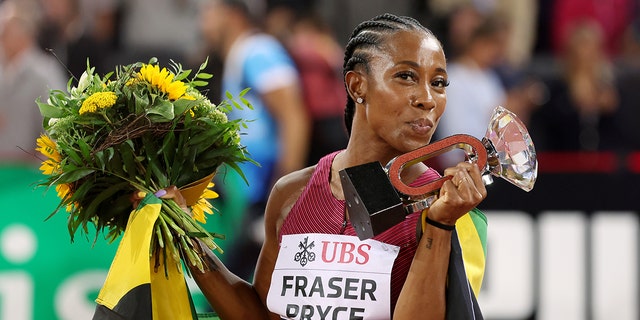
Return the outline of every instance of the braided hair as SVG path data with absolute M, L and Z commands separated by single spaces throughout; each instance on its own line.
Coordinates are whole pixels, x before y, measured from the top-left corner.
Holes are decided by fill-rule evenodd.
M 386 13 L 363 22 L 356 26 L 351 35 L 345 49 L 343 69 L 343 77 L 349 71 L 354 70 L 357 65 L 362 64 L 368 74 L 369 70 L 369 62 L 371 58 L 371 48 L 380 49 L 380 44 L 385 40 L 386 36 L 393 34 L 401 30 L 418 30 L 423 31 L 429 35 L 434 36 L 434 34 L 427 28 L 423 26 L 416 20 L 410 17 L 400 16 Z M 350 136 L 355 109 L 355 103 L 347 91 L 347 100 L 344 119 L 347 130 Z

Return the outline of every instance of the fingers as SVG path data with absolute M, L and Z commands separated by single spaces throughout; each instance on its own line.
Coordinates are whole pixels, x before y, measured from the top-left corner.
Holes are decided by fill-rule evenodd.
M 451 178 L 443 184 L 437 199 L 430 208 L 430 219 L 443 223 L 451 225 L 456 223 L 457 219 L 478 205 L 486 196 L 486 189 L 482 180 L 480 169 L 474 164 L 463 162 L 454 167 L 448 168 L 444 171 L 444 176 L 450 176 Z
M 447 176 L 451 176 L 450 182 L 457 194 L 464 198 L 472 198 L 481 200 L 486 197 L 486 190 L 480 170 L 476 164 L 462 162 L 454 167 L 448 168 L 443 172 Z
M 477 186 L 484 185 L 481 174 L 480 170 L 476 164 L 469 163 L 465 162 L 462 162 L 454 167 L 447 168 L 444 172 L 445 176 L 452 176 L 452 182 L 456 187 L 462 184 L 472 184 Z
M 454 185 L 458 188 L 459 188 L 466 185 L 473 184 L 473 180 L 472 179 L 467 171 L 456 171 L 456 172 L 451 180 Z

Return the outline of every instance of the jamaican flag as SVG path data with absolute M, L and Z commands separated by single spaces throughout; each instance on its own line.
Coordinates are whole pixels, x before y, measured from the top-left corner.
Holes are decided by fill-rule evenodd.
M 157 266 L 155 257 L 150 256 L 150 242 L 155 223 L 161 210 L 161 200 L 152 194 L 147 194 L 135 210 L 131 213 L 124 233 L 110 268 L 104 284 L 96 300 L 98 304 L 93 319 L 98 320 L 126 319 L 147 320 L 156 320 L 197 319 L 184 277 L 183 271 L 179 266 L 172 263 L 166 269 L 164 265 Z M 161 257 L 158 261 L 163 262 Z
M 456 227 L 452 234 L 446 294 L 447 305 L 446 310 L 446 320 L 453 320 L 479 320 L 483 317 L 476 298 L 479 293 L 484 275 L 485 268 L 486 246 L 487 222 L 486 216 L 479 209 L 474 209 L 457 220 Z M 422 224 L 424 229 L 426 209 L 423 213 Z

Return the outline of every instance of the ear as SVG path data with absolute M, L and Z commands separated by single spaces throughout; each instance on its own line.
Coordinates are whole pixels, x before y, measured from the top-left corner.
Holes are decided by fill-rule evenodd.
M 345 74 L 345 81 L 347 90 L 350 97 L 355 101 L 359 97 L 364 98 L 366 94 L 367 88 L 367 81 L 363 74 L 357 71 L 351 70 Z

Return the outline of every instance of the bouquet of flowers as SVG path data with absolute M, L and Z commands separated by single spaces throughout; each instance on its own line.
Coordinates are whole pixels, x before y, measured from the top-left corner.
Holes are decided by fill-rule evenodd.
M 75 86 L 71 78 L 67 86 L 67 92 L 52 90 L 46 102 L 36 101 L 44 119 L 43 126 L 45 133 L 37 139 L 38 150 L 47 157 L 40 168 L 47 177 L 41 185 L 55 188 L 61 200 L 53 215 L 64 209 L 68 212 L 68 228 L 72 240 L 78 229 L 87 234 L 91 225 L 96 227 L 96 236 L 104 231 L 111 242 L 125 230 L 132 211 L 146 194 L 153 194 L 162 199 L 160 214 L 153 227 L 149 256 L 163 257 L 165 268 L 170 257 L 177 264 L 184 261 L 203 270 L 203 262 L 194 248 L 193 238 L 199 238 L 212 249 L 219 249 L 214 241 L 215 235 L 206 231 L 200 223 L 205 223 L 205 213 L 212 214 L 214 209 L 208 200 L 218 196 L 212 189 L 211 179 L 221 165 L 225 164 L 242 174 L 238 162 L 254 162 L 240 143 L 240 130 L 246 126 L 246 120 L 228 120 L 226 113 L 233 108 L 252 107 L 243 97 L 246 90 L 240 93 L 237 99 L 227 93 L 227 99 L 216 106 L 198 90 L 213 76 L 204 72 L 206 60 L 194 74 L 171 60 L 169 69 L 160 67 L 156 59 L 152 59 L 147 63 L 139 62 L 117 68 L 104 76 L 97 75 L 89 64 Z

